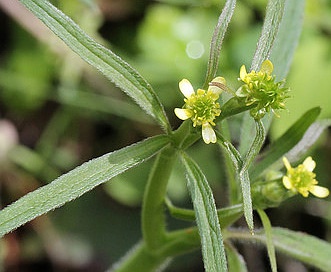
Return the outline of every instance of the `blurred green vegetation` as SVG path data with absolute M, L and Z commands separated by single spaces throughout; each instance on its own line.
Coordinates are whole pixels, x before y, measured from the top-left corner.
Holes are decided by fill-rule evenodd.
M 0 137 L 0 156 L 1 206 L 7 205 L 29 191 L 44 184 L 85 161 L 160 132 L 158 127 L 126 97 L 104 78 L 82 61 L 46 30 L 32 31 L 41 27 L 39 21 L 22 20 L 30 17 L 9 1 L 3 1 L 0 17 L 1 28 L 0 63 L 0 119 L 9 121 L 12 127 L 0 125 L 0 134 L 10 136 Z M 58 0 L 52 2 L 77 22 L 87 33 L 112 49 L 140 72 L 153 86 L 165 107 L 174 129 L 180 122 L 173 113 L 173 109 L 182 105 L 182 96 L 178 89 L 178 82 L 183 78 L 189 79 L 195 87 L 202 87 L 206 71 L 211 37 L 224 1 L 208 0 L 117 1 L 107 0 Z M 102 271 L 120 258 L 141 237 L 139 211 L 144 187 L 151 163 L 147 162 L 64 207 L 38 219 L 5 237 L 1 242 L 3 271 Z M 331 73 L 331 2 L 327 0 L 307 0 L 303 32 L 286 84 L 291 88 L 291 98 L 287 105 L 288 110 L 272 123 L 270 141 L 279 136 L 308 109 L 317 106 L 322 106 L 322 117 L 331 118 L 329 77 Z M 238 3 L 222 48 L 219 74 L 227 78 L 237 78 L 242 63 L 249 67 L 262 26 L 266 1 L 243 0 Z M 287 207 L 269 211 L 272 224 L 308 232 L 331 242 L 331 206 L 328 200 L 304 199 L 294 198 L 283 205 Z M 214 190 L 216 200 L 220 206 L 228 201 L 223 181 L 224 173 L 220 167 L 221 156 L 210 147 L 198 143 L 191 152 L 208 176 Z M 317 162 L 317 177 L 322 185 L 330 188 L 331 139 L 329 131 L 311 153 Z M 182 169 L 179 165 L 172 175 L 169 193 L 174 202 L 182 206 L 190 206 Z M 193 253 L 188 265 L 187 256 L 176 260 L 167 271 L 203 271 L 199 253 Z M 234 118 L 231 133 L 239 135 L 238 117 Z M 265 261 L 259 248 L 249 259 Z M 184 223 L 169 218 L 169 228 L 177 228 Z M 286 271 L 287 258 L 280 267 L 280 271 Z M 257 264 L 247 259 L 252 272 Z M 239 84 L 234 80 L 228 84 L 235 89 Z M 10 143 L 11 151 L 1 148 Z M 17 134 L 17 142 L 8 140 Z

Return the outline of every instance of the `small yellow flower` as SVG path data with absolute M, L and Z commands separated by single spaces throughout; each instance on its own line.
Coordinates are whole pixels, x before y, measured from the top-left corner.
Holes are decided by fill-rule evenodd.
M 257 72 L 253 70 L 249 73 L 247 73 L 245 65 L 241 66 L 240 73 L 240 80 L 244 83 L 236 92 L 237 97 L 241 98 L 245 98 L 245 102 L 247 106 L 254 105 L 256 106 L 251 109 L 250 113 L 254 118 L 259 119 L 263 117 L 265 113 L 271 111 L 277 116 L 274 110 L 285 109 L 285 100 L 289 97 L 287 93 L 289 89 L 283 87 L 283 82 L 275 82 L 275 77 L 271 75 L 273 70 L 273 65 L 270 60 L 266 60 L 262 63 L 260 71 Z
M 183 79 L 183 80 L 179 82 L 179 88 L 182 93 L 185 97 L 184 101 L 185 103 L 182 108 L 175 108 L 174 112 L 179 119 L 184 120 L 191 119 L 194 127 L 198 126 L 202 126 L 202 135 L 203 139 L 206 144 L 212 143 L 216 143 L 216 136 L 215 132 L 211 126 L 215 126 L 214 119 L 221 114 L 220 105 L 217 101 L 222 90 L 216 86 L 210 86 L 207 91 L 200 89 L 195 93 L 193 88 L 191 84 L 187 79 Z M 225 79 L 221 77 L 217 77 L 211 82 L 217 82 L 225 85 Z
M 329 194 L 329 190 L 324 187 L 318 186 L 318 181 L 315 179 L 316 175 L 313 171 L 316 165 L 315 161 L 311 157 L 307 157 L 302 164 L 298 165 L 296 168 L 292 168 L 292 167 L 286 157 L 283 157 L 283 161 L 285 166 L 287 170 L 287 174 L 283 178 L 283 185 L 288 189 L 296 193 L 297 192 L 301 194 L 302 196 L 307 197 L 309 194 L 309 192 L 318 197 L 321 198 L 327 197 Z

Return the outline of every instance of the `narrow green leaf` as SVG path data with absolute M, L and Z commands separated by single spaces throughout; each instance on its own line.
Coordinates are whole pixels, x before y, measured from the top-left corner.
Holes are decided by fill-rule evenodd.
M 331 250 L 331 244 L 324 241 L 315 237 L 301 232 L 297 232 L 282 228 L 273 228 L 273 238 L 276 248 L 287 255 L 289 255 L 296 259 L 325 271 L 331 271 L 331 260 L 330 256 Z
M 276 250 L 278 250 L 286 255 L 296 259 L 302 262 L 317 268 L 321 270 L 326 272 L 331 271 L 331 260 L 330 256 L 331 250 L 331 244 L 313 236 L 300 232 L 293 231 L 283 228 L 273 228 L 273 239 Z M 257 237 L 265 242 L 265 236 L 257 235 Z
M 204 259 L 205 272 L 216 272 L 227 271 L 227 264 L 221 231 L 213 195 L 206 178 L 196 163 L 183 152 L 182 157 L 181 157 L 186 169 L 187 175 L 188 185 L 191 195 L 195 212 L 196 212 L 196 219 L 201 239 L 203 259 Z
M 241 198 L 242 192 L 238 189 L 240 188 L 239 181 L 240 179 L 239 172 L 242 166 L 242 160 L 240 154 L 232 144 L 232 143 L 223 137 L 223 135 L 216 131 L 217 141 L 223 149 L 225 158 L 227 173 L 228 184 L 229 190 L 229 198 L 230 204 L 235 204 L 239 202 Z
M 253 211 L 250 186 L 250 181 L 248 173 L 248 168 L 249 164 L 246 163 L 245 165 L 239 153 L 232 144 L 225 139 L 220 133 L 216 132 L 217 136 L 218 142 L 224 149 L 231 160 L 233 164 L 233 170 L 237 178 L 240 183 L 242 193 L 244 213 L 245 218 L 248 225 L 252 232 L 254 227 L 253 216 Z M 250 155 L 253 155 L 253 150 Z
M 7 207 L 0 211 L 0 237 L 35 218 L 65 204 L 65 203 L 77 198 L 100 184 L 109 180 L 113 177 L 141 163 L 157 153 L 170 142 L 169 136 L 161 135 L 150 138 L 138 143 L 124 148 L 120 150 L 109 153 L 85 163 L 71 171 L 59 177 L 51 183 L 40 188 L 26 195 Z
M 263 144 L 265 140 L 266 135 L 265 130 L 263 124 L 261 120 L 257 120 L 255 121 L 256 129 L 256 134 L 252 144 L 249 149 L 243 161 L 243 165 L 241 171 L 247 171 L 254 160 L 256 156 L 260 151 Z
M 268 150 L 261 155 L 258 162 L 251 171 L 250 175 L 252 180 L 256 179 L 259 175 L 275 162 L 283 157 L 282 156 L 292 148 L 298 144 L 300 140 L 302 140 L 307 130 L 312 124 L 316 119 L 320 113 L 321 109 L 318 107 L 309 110 L 298 120 L 279 138 L 273 143 L 271 145 Z M 300 143 L 300 148 L 303 149 L 303 145 L 308 145 L 308 147 L 313 144 L 310 140 L 318 138 L 321 132 L 321 129 L 324 129 L 328 123 L 329 122 L 324 123 L 320 123 L 319 130 L 314 131 L 309 129 L 309 133 L 303 142 Z M 298 151 L 294 151 L 293 155 L 294 154 L 298 154 Z M 316 128 L 315 126 L 312 128 Z
M 239 175 L 242 193 L 243 199 L 244 215 L 248 226 L 252 233 L 253 233 L 254 226 L 253 215 L 253 210 L 251 194 L 250 181 L 248 173 L 248 171 L 240 171 Z
M 84 32 L 77 24 L 46 0 L 19 0 L 24 5 L 74 51 L 84 60 L 104 74 L 110 80 L 136 101 L 138 105 L 142 108 L 158 122 L 165 129 L 170 130 L 170 126 L 162 105 L 157 96 L 150 85 L 131 66 L 111 51 L 95 41 Z
M 232 143 L 227 140 L 217 131 L 216 132 L 218 142 L 225 150 L 229 156 L 233 164 L 233 166 L 235 169 L 235 171 L 239 173 L 240 169 L 242 168 L 243 162 L 241 156 L 237 150 L 232 144 Z
M 246 272 L 248 271 L 246 265 L 244 258 L 243 258 L 232 244 L 228 243 L 225 244 L 226 253 L 227 253 L 229 272 Z
M 271 53 L 274 43 L 276 36 L 278 32 L 283 15 L 284 11 L 285 0 L 269 0 L 266 11 L 266 15 L 263 26 L 261 35 L 258 42 L 256 51 L 252 61 L 251 70 L 258 70 L 261 64 L 264 60 L 268 59 Z
M 285 3 L 283 18 L 279 27 L 278 33 L 276 37 L 270 58 L 274 65 L 274 74 L 277 76 L 278 80 L 283 80 L 287 76 L 293 57 L 296 48 L 298 43 L 301 32 L 303 21 L 304 15 L 305 0 L 286 0 Z
M 287 157 L 289 161 L 293 162 L 298 160 L 304 156 L 310 148 L 314 145 L 321 135 L 325 130 L 326 129 L 331 126 L 331 119 L 322 119 L 324 120 L 319 120 L 310 125 L 310 126 L 306 131 L 301 139 L 290 151 L 286 153 L 286 157 Z
M 331 244 L 325 241 L 302 232 L 297 232 L 283 228 L 275 227 L 272 230 L 273 243 L 277 251 L 282 252 L 284 255 L 289 256 L 295 259 L 326 272 L 331 271 L 331 260 L 330 256 L 331 250 Z M 266 244 L 266 237 L 263 230 L 255 232 L 255 235 L 251 235 L 250 233 L 239 230 L 228 230 L 226 233 L 226 239 L 239 239 L 242 241 L 257 241 Z
M 205 78 L 204 88 L 207 89 L 209 83 L 215 76 L 218 70 L 220 52 L 223 40 L 229 23 L 232 17 L 236 4 L 236 0 L 227 0 L 220 16 L 219 17 L 218 22 L 215 28 L 212 39 L 211 43 L 210 54 L 207 70 L 206 79 Z
M 256 121 L 256 134 L 252 144 L 244 160 L 242 160 L 240 155 L 233 145 L 224 138 L 220 133 L 216 132 L 218 142 L 224 149 L 231 160 L 233 164 L 233 169 L 240 183 L 242 194 L 245 218 L 248 226 L 252 232 L 254 227 L 253 214 L 253 209 L 251 193 L 251 188 L 250 179 L 248 173 L 249 167 L 260 150 L 265 138 L 265 131 L 263 125 L 261 121 Z
M 266 237 L 266 242 L 267 250 L 271 266 L 272 272 L 277 272 L 277 265 L 276 258 L 275 249 L 272 238 L 272 227 L 269 219 L 267 215 L 264 211 L 265 210 L 257 209 L 257 211 L 259 215 L 262 222 Z
M 242 190 L 244 208 L 244 212 L 245 218 L 249 227 L 252 232 L 253 230 L 253 208 L 251 195 L 250 180 L 248 170 L 251 164 L 260 150 L 265 139 L 265 131 L 261 120 L 255 120 L 256 128 L 256 134 L 252 144 L 247 153 L 243 161 L 242 167 L 239 173 Z

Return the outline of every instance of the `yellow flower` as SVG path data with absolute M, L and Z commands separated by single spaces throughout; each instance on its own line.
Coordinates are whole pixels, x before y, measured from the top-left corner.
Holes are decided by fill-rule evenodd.
M 318 181 L 315 179 L 316 175 L 313 171 L 316 165 L 315 161 L 311 157 L 307 157 L 302 164 L 298 165 L 296 168 L 292 168 L 292 167 L 286 157 L 283 157 L 283 161 L 285 166 L 287 170 L 287 174 L 283 178 L 283 185 L 288 189 L 294 192 L 298 192 L 305 197 L 309 196 L 309 192 L 318 197 L 321 198 L 327 197 L 329 194 L 329 190 L 324 187 L 318 186 Z
M 216 136 L 215 132 L 211 126 L 215 126 L 214 119 L 221 114 L 220 105 L 217 101 L 222 90 L 216 86 L 210 86 L 207 91 L 200 89 L 195 93 L 193 88 L 191 84 L 187 79 L 183 79 L 183 80 L 179 82 L 179 88 L 182 93 L 185 97 L 184 101 L 185 103 L 182 108 L 175 108 L 174 112 L 179 119 L 184 120 L 191 119 L 194 127 L 198 126 L 202 126 L 202 135 L 203 139 L 206 144 L 212 143 L 216 143 Z M 225 79 L 221 77 L 217 77 L 211 82 L 217 82 L 225 85 Z
M 256 106 L 251 109 L 250 113 L 255 119 L 259 119 L 263 117 L 266 112 L 272 111 L 277 115 L 274 110 L 285 109 L 285 100 L 289 97 L 287 93 L 289 89 L 283 87 L 283 82 L 275 82 L 275 77 L 271 75 L 273 70 L 273 65 L 270 60 L 266 60 L 262 63 L 260 71 L 257 72 L 253 70 L 249 73 L 247 73 L 245 65 L 241 66 L 240 73 L 240 80 L 244 83 L 236 92 L 237 97 L 244 98 L 247 106 L 254 105 Z

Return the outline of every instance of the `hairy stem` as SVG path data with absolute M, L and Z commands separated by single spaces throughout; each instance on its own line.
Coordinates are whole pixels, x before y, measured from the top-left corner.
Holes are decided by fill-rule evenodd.
M 168 182 L 176 157 L 176 150 L 172 147 L 168 147 L 158 154 L 158 155 L 148 181 L 145 192 L 142 210 L 142 228 L 143 236 L 146 246 L 150 250 L 156 250 L 161 247 L 165 239 L 165 228 L 164 205 L 164 201 Z

